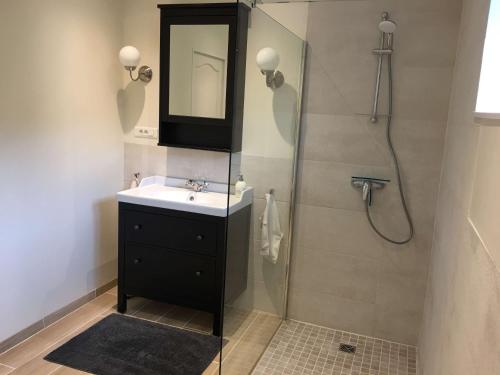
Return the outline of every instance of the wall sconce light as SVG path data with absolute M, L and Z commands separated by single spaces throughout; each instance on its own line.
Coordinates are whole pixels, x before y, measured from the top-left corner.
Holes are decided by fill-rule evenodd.
M 276 70 L 279 64 L 280 60 L 279 54 L 273 48 L 267 47 L 262 49 L 258 52 L 256 57 L 257 65 L 261 69 L 262 74 L 266 76 L 266 82 L 267 86 L 273 89 L 279 88 L 283 85 L 284 81 L 284 76 L 280 71 Z
M 130 77 L 132 81 L 136 81 L 140 80 L 147 83 L 151 81 L 153 74 L 152 69 L 148 66 L 141 66 L 138 72 L 138 76 L 134 79 L 132 72 L 136 70 L 141 58 L 140 53 L 135 47 L 131 46 L 125 46 L 120 50 L 119 57 L 120 61 L 125 68 L 125 69 L 129 71 Z

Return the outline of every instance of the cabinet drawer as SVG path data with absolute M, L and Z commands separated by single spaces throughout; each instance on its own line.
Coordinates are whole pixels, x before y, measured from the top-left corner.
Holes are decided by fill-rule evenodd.
M 212 304 L 215 293 L 215 259 L 208 257 L 185 254 L 167 250 L 162 248 L 130 244 L 126 244 L 125 251 L 125 272 L 124 285 L 128 293 L 156 297 L 161 297 L 175 303 L 186 302 L 200 304 Z
M 217 237 L 216 224 L 211 222 L 199 221 L 180 218 L 170 216 L 133 211 L 127 211 L 125 217 L 125 224 L 126 240 L 131 241 L 158 246 L 165 247 L 172 249 L 189 251 L 203 254 L 216 255 Z

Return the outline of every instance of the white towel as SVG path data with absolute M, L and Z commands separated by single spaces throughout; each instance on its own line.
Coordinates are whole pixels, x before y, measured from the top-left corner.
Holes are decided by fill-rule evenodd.
M 266 196 L 266 206 L 262 220 L 262 242 L 261 255 L 274 264 L 277 262 L 279 253 L 280 245 L 283 235 L 280 224 L 278 208 L 273 194 L 268 193 Z

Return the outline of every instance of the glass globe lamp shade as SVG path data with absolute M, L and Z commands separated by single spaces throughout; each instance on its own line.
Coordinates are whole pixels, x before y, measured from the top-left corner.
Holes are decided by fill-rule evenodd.
M 138 66 L 140 61 L 140 53 L 137 48 L 136 48 L 132 46 L 125 46 L 120 50 L 119 57 L 120 61 L 124 67 L 132 67 L 134 68 Z
M 274 71 L 278 67 L 280 60 L 279 54 L 273 48 L 267 47 L 260 50 L 257 54 L 256 59 L 257 65 L 261 71 Z

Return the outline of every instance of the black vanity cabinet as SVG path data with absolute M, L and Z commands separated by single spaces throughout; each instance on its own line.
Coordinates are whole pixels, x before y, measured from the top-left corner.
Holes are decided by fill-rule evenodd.
M 245 207 L 226 218 L 119 202 L 119 230 L 118 311 L 124 313 L 127 308 L 127 297 L 138 296 L 214 313 L 214 335 L 221 335 L 222 308 L 224 303 L 237 297 L 246 289 L 249 245 L 250 219 L 251 206 Z M 229 234 L 226 241 L 226 226 Z M 226 263 L 229 272 L 226 277 Z M 226 284 L 224 300 L 224 284 Z
M 220 4 L 181 4 L 157 5 L 161 10 L 160 67 L 160 102 L 159 145 L 166 146 L 230 152 L 241 152 L 248 21 L 250 8 L 243 4 L 231 3 Z

